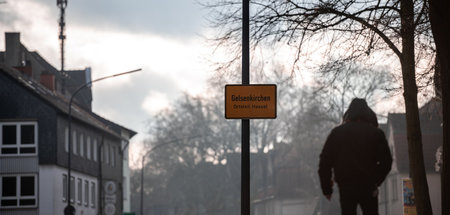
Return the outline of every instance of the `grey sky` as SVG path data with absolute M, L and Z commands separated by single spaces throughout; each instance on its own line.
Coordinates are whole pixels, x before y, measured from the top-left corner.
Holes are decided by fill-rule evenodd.
M 123 31 L 142 32 L 150 32 L 167 36 L 177 37 L 192 36 L 197 34 L 205 23 L 203 17 L 204 11 L 198 3 L 194 0 L 100 0 L 68 0 L 67 12 L 67 23 L 72 24 L 88 26 L 95 26 L 101 28 L 119 28 Z M 53 5 L 53 12 L 58 13 L 56 4 L 56 0 L 37 0 L 47 5 Z
M 151 117 L 140 105 L 146 98 L 148 96 L 146 92 L 156 92 L 163 93 L 170 97 L 177 97 L 181 94 L 173 80 L 160 74 L 149 71 L 145 67 L 144 70 L 129 76 L 130 81 L 119 87 L 108 87 L 108 83 L 100 84 L 93 86 L 93 104 L 96 113 L 103 116 L 108 115 L 108 117 L 112 117 L 114 121 L 124 126 L 135 130 L 141 133 L 140 137 L 147 136 L 142 132 L 146 132 L 146 123 Z
M 205 11 L 193 0 L 68 0 L 66 15 L 67 38 L 66 45 L 66 68 L 71 69 L 80 69 L 91 66 L 93 79 L 142 67 L 141 72 L 127 76 L 98 83 L 93 86 L 93 112 L 139 133 L 131 142 L 141 142 L 147 135 L 147 122 L 162 108 L 170 108 L 170 103 L 184 93 L 201 93 L 210 70 L 204 61 L 212 53 L 200 36 L 207 31 L 204 17 Z M 13 0 L 0 6 L 0 50 L 4 50 L 4 32 L 13 31 L 21 33 L 21 42 L 31 51 L 37 51 L 56 68 L 60 68 L 58 29 L 59 12 L 55 0 Z

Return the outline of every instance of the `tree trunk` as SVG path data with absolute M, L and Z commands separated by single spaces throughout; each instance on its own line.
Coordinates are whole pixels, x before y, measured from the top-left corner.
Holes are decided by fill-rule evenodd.
M 431 23 L 432 31 L 437 51 L 437 58 L 439 58 L 441 75 L 440 73 L 442 106 L 443 108 L 443 162 L 441 170 L 441 197 L 442 215 L 446 215 L 450 214 L 450 162 L 449 158 L 450 154 L 450 116 L 449 118 L 450 110 L 450 44 L 449 40 L 450 36 L 450 17 L 450 2 L 447 0 L 429 0 L 430 6 L 429 14 Z
M 404 94 L 407 130 L 408 149 L 410 169 L 410 174 L 412 178 L 415 196 L 417 213 L 419 215 L 432 215 L 432 210 L 429 195 L 423 156 L 422 140 L 418 107 L 417 96 L 418 89 L 417 88 L 415 76 L 415 65 L 414 42 L 414 6 L 412 0 L 401 0 L 401 15 L 402 54 L 400 58 L 402 70 L 404 89 Z

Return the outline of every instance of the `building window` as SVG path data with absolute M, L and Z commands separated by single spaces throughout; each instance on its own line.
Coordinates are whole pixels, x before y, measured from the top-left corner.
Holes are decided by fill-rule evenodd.
M 0 155 L 6 156 L 15 155 L 37 155 L 37 135 L 38 135 L 36 122 L 2 122 L 0 125 Z
M 75 155 L 77 155 L 77 138 L 76 131 L 73 131 L 72 138 L 73 138 L 72 143 L 72 148 L 73 146 L 72 150 L 72 153 Z
M 128 160 L 128 147 L 127 147 L 123 149 L 123 160 Z M 123 141 L 122 140 L 122 144 L 121 148 L 125 147 L 125 145 L 126 147 L 128 142 L 124 141 Z
M 89 205 L 89 183 L 86 179 L 84 182 L 84 206 L 88 207 Z
M 80 146 L 79 145 L 80 152 L 80 156 L 83 157 L 84 155 L 84 135 L 82 134 L 80 134 L 80 138 L 79 142 Z
M 90 188 L 91 194 L 91 200 L 90 204 L 92 208 L 95 208 L 96 205 L 95 201 L 96 203 L 96 184 L 93 182 L 91 182 L 91 190 Z
M 68 152 L 69 148 L 69 132 L 67 126 L 65 129 L 65 134 L 64 136 L 65 140 L 64 138 L 65 148 L 65 152 Z
M 109 144 L 105 144 L 104 147 L 104 153 L 105 163 L 108 164 L 109 164 Z
M 111 146 L 110 151 L 111 155 L 110 159 L 111 157 L 111 164 L 114 168 L 115 164 L 115 149 L 117 149 L 113 146 Z
M 91 141 L 90 136 L 87 136 L 86 147 L 86 156 L 89 161 L 91 158 Z
M 66 202 L 67 200 L 67 175 L 65 174 L 63 174 L 62 182 L 63 186 L 63 194 L 62 198 L 63 202 Z
M 36 175 L 17 175 L 19 176 L 13 175 L 15 176 L 0 176 L 1 191 L 0 206 L 2 208 L 29 207 L 37 207 L 37 179 Z
M 77 192 L 78 190 L 77 195 L 78 193 L 77 197 L 77 201 L 78 205 L 81 205 L 82 203 L 82 190 L 83 188 L 82 179 L 78 178 L 77 181 L 77 189 L 78 187 Z
M 75 195 L 75 180 L 73 176 L 71 176 L 70 179 L 70 202 L 73 203 L 74 203 Z
M 97 161 L 97 146 L 98 148 L 97 144 L 97 140 L 95 138 L 93 141 L 93 157 L 94 161 Z

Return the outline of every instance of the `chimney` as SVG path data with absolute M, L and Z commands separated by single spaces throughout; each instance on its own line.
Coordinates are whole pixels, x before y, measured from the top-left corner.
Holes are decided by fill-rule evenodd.
M 48 89 L 53 92 L 55 92 L 55 76 L 51 74 L 41 74 L 40 79 L 40 83 Z
M 70 78 L 66 83 L 67 90 L 70 96 L 78 87 L 79 87 L 90 82 L 91 82 L 91 69 L 92 68 L 88 67 L 86 69 L 82 70 L 66 70 L 66 72 L 69 76 Z M 75 100 L 79 106 L 81 106 L 87 110 L 91 111 L 92 109 L 92 91 L 91 86 L 87 86 L 80 90 L 80 91 Z
M 12 67 L 16 67 L 23 66 L 24 62 L 22 62 L 21 49 L 20 37 L 20 33 L 16 32 L 9 32 L 5 33 L 5 64 Z
M 13 68 L 17 69 L 18 70 L 23 74 L 28 75 L 26 76 L 32 77 L 32 68 L 31 63 L 30 61 L 26 61 L 24 66 L 14 66 Z

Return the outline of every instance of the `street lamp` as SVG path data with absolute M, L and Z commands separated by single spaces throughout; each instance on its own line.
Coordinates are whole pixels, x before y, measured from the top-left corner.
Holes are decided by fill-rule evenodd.
M 191 139 L 199 137 L 202 137 L 199 135 L 195 136 L 193 136 L 189 137 L 176 139 L 159 144 L 149 149 L 142 157 L 141 177 L 141 181 L 140 200 L 140 215 L 143 215 L 143 194 L 144 176 L 144 170 L 145 158 L 154 150 L 166 145 L 177 142 L 181 140 Z
M 129 74 L 143 70 L 141 69 L 136 69 L 130 71 L 107 76 L 90 81 L 79 87 L 72 93 L 69 103 L 68 110 L 68 131 L 69 135 L 68 146 L 68 176 L 67 181 L 68 179 L 67 188 L 68 192 L 67 193 L 67 205 L 64 210 L 64 214 L 67 215 L 71 215 L 75 214 L 75 209 L 71 204 L 71 198 L 70 200 L 71 192 L 70 180 L 71 178 L 71 160 L 72 148 L 71 127 L 71 108 L 74 97 L 84 88 L 92 84 L 92 83 L 111 78 Z

